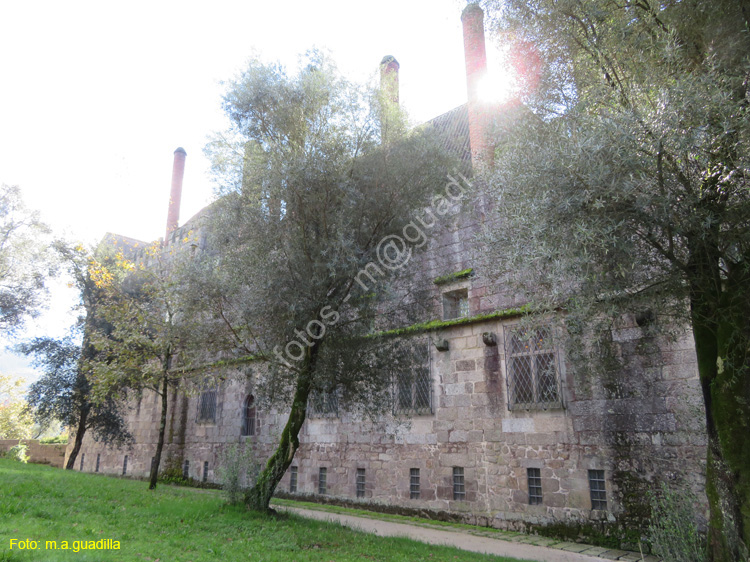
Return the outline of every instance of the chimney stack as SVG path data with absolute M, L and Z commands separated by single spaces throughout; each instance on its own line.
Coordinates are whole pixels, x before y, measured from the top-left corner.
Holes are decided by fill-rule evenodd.
M 170 235 L 178 228 L 182 187 L 186 156 L 186 152 L 182 147 L 178 147 L 174 152 L 174 159 L 167 221 L 166 234 L 163 244 L 167 246 Z
M 462 12 L 462 16 L 468 99 L 469 128 L 472 162 L 475 169 L 482 163 L 491 163 L 492 157 L 492 152 L 488 137 L 490 114 L 488 104 L 482 101 L 479 94 L 481 81 L 487 74 L 487 62 L 484 31 L 484 12 L 477 3 L 469 3 Z
M 394 56 L 387 55 L 381 60 L 380 67 L 380 85 L 382 106 L 381 109 L 381 140 L 385 141 L 392 127 L 398 121 L 399 99 L 399 78 L 398 74 L 400 65 Z

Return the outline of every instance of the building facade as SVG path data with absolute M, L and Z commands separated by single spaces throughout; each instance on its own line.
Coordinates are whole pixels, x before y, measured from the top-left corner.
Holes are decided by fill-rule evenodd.
M 413 265 L 415 290 L 431 307 L 436 321 L 416 328 L 411 336 L 424 350 L 424 365 L 394 382 L 394 417 L 375 422 L 364 420 L 323 399 L 313 404 L 300 436 L 301 445 L 278 490 L 287 494 L 330 498 L 451 516 L 482 525 L 515 529 L 564 526 L 586 536 L 603 531 L 625 536 L 627 528 L 637 528 L 648 514 L 645 493 L 657 481 L 676 481 L 702 495 L 706 450 L 702 400 L 691 333 L 672 339 L 652 335 L 642 318 L 623 317 L 612 332 L 612 342 L 624 367 L 605 376 L 580 373 L 558 345 L 553 324 L 530 329 L 519 324 L 523 302 L 497 288 L 474 269 L 478 248 L 474 237 L 484 217 L 482 204 L 460 209 L 432 234 L 430 249 Z M 261 463 L 275 446 L 286 415 L 261 410 L 250 365 L 224 367 L 225 383 L 196 395 L 175 391 L 170 398 L 165 455 L 166 463 L 199 482 L 215 482 L 222 456 L 233 443 L 250 450 Z M 483 15 L 478 5 L 470 5 L 462 14 L 469 98 L 466 104 L 432 120 L 432 125 L 444 132 L 451 148 L 470 159 L 475 168 L 487 164 L 492 152 L 488 140 L 488 117 L 493 109 L 480 102 L 477 85 L 486 69 Z M 125 450 L 106 447 L 87 436 L 80 453 L 80 469 L 86 471 L 147 477 L 158 437 L 160 403 L 157 395 L 143 394 L 127 415 L 136 442 Z M 203 214 L 177 227 L 185 152 L 176 150 L 166 243 L 179 245 L 189 232 L 201 234 Z M 399 64 L 390 56 L 383 59 L 382 74 L 397 91 Z M 128 246 L 137 242 L 112 235 L 108 242 Z

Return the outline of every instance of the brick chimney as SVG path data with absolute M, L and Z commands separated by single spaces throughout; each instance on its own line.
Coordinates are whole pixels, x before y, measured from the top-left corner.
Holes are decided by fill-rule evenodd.
M 399 106 L 399 71 L 400 65 L 396 59 L 392 55 L 387 55 L 381 60 L 380 67 L 380 86 L 382 106 L 381 111 L 381 139 L 385 141 L 393 125 L 390 123 L 395 123 L 398 118 L 397 114 Z
M 472 162 L 475 169 L 482 163 L 491 164 L 492 158 L 492 152 L 488 137 L 490 117 L 490 108 L 488 104 L 480 99 L 479 91 L 481 81 L 487 74 L 487 62 L 484 31 L 484 12 L 477 3 L 469 3 L 462 13 L 462 17 L 468 100 L 469 128 Z
M 177 229 L 179 222 L 179 217 L 182 187 L 186 156 L 186 152 L 182 147 L 178 147 L 174 152 L 174 157 L 170 196 L 167 221 L 166 233 L 163 245 L 167 245 L 171 234 Z

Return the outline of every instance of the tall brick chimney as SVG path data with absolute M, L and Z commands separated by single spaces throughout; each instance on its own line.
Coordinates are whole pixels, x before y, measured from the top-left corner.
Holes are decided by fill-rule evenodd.
M 171 187 L 165 239 L 163 244 L 167 246 L 170 235 L 178 228 L 182 187 L 186 156 L 186 152 L 182 147 L 178 147 L 174 152 L 174 157 Z
M 477 3 L 469 3 L 462 13 L 462 17 L 468 100 L 469 128 L 472 162 L 476 169 L 481 163 L 490 164 L 492 160 L 492 152 L 488 137 L 490 117 L 490 105 L 481 100 L 479 93 L 481 80 L 487 75 L 487 61 L 485 45 L 484 24 L 484 12 Z
M 399 107 L 399 71 L 400 65 L 396 59 L 392 55 L 387 55 L 381 60 L 380 67 L 380 85 L 382 106 L 381 111 L 381 139 L 385 141 L 391 129 L 398 118 L 397 114 Z

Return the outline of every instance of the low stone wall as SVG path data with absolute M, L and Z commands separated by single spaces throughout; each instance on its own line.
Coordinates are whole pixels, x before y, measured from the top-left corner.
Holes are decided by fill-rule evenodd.
M 21 442 L 27 445 L 27 454 L 29 457 L 29 462 L 39 464 L 47 464 L 59 468 L 63 468 L 65 456 L 66 444 L 43 444 L 36 440 L 22 440 L 12 439 L 10 440 L 0 440 L 0 454 L 3 454 L 11 448 Z

